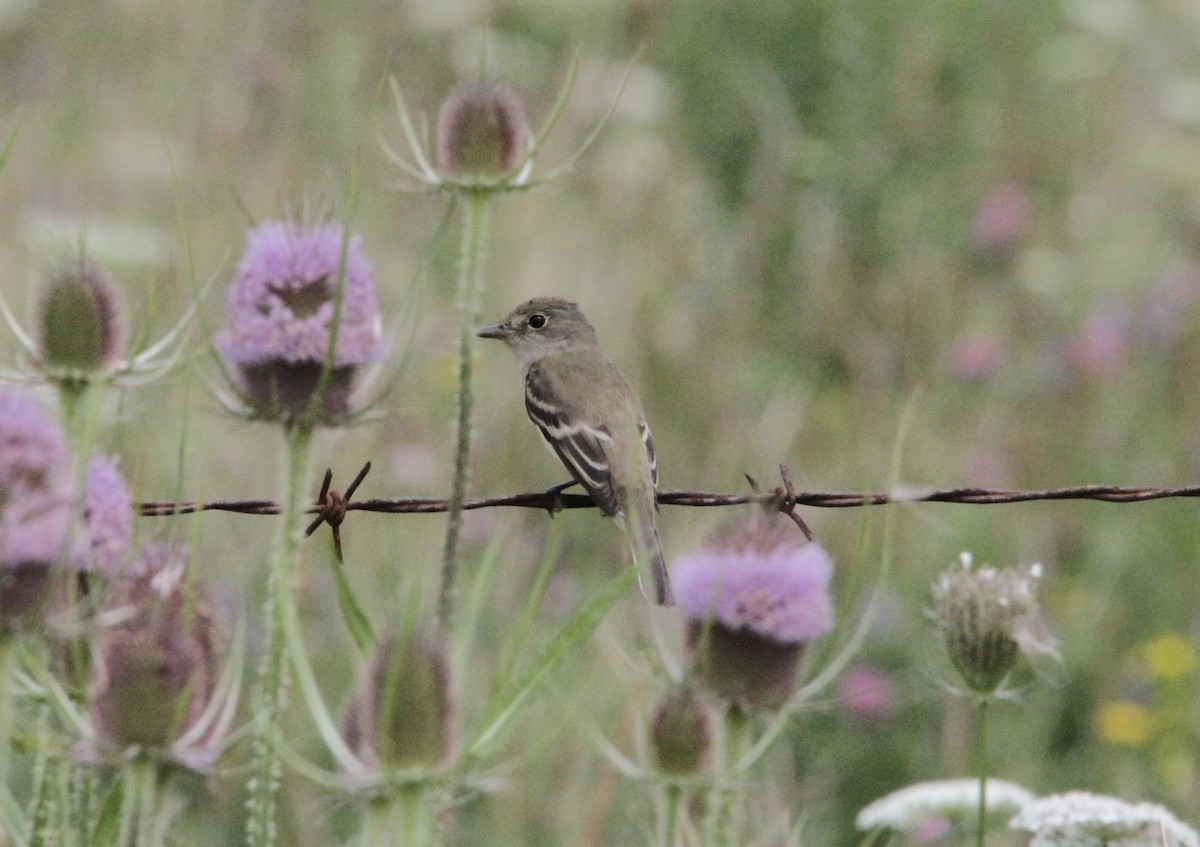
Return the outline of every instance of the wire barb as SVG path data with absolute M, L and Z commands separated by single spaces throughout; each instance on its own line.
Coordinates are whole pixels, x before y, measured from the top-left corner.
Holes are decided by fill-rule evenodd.
M 326 470 L 316 504 L 309 512 L 315 512 L 317 516 L 305 530 L 305 537 L 309 537 L 323 524 L 328 524 L 332 533 L 335 555 L 339 564 L 344 564 L 340 534 L 340 526 L 344 521 L 354 493 L 365 478 L 371 467 L 371 463 L 367 462 L 352 481 L 344 496 L 331 488 L 333 472 L 331 468 Z
M 573 480 L 553 486 L 545 492 L 552 499 L 547 509 L 550 516 L 553 517 L 564 508 L 562 497 L 562 493 L 566 490 L 579 484 Z
M 784 487 L 774 489 L 773 496 L 779 500 L 779 511 L 793 520 L 809 542 L 814 541 L 814 535 L 803 519 L 795 511 L 797 496 L 795 486 L 789 469 L 786 464 L 780 463 L 779 468 Z
M 794 511 L 797 500 L 795 488 L 789 469 L 786 464 L 780 464 L 779 468 L 783 483 L 782 487 L 778 486 L 769 493 L 764 494 L 757 480 L 749 474 L 744 475 L 759 503 L 767 511 L 786 515 L 795 523 L 809 542 L 814 541 L 814 536 L 805 522 Z

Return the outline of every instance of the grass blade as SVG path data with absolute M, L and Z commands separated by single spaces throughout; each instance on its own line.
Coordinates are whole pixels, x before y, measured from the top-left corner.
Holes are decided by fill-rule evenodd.
M 17 140 L 23 117 L 22 111 L 18 110 L 12 127 L 2 149 L 0 149 L 0 173 L 5 167 Z
M 333 555 L 330 563 L 339 609 L 350 633 L 356 645 L 363 654 L 369 653 L 376 643 L 374 631 L 368 618 L 357 598 L 347 578 L 343 564 Z
M 117 847 L 121 828 L 122 812 L 124 805 L 124 792 L 125 784 L 123 780 L 117 779 L 114 783 L 104 800 L 97 817 L 90 842 L 90 847 Z
M 19 805 L 6 784 L 0 782 L 0 821 L 6 834 L 14 847 L 27 847 L 29 840 L 29 828 Z
M 499 688 L 482 709 L 484 719 L 466 747 L 466 756 L 478 756 L 495 742 L 500 733 L 508 727 L 519 712 L 521 707 L 546 680 L 550 672 L 576 647 L 588 639 L 613 605 L 630 591 L 636 572 L 633 568 L 625 568 L 591 600 L 573 614 L 554 638 L 547 644 L 538 657 L 524 672 L 517 675 L 513 683 Z

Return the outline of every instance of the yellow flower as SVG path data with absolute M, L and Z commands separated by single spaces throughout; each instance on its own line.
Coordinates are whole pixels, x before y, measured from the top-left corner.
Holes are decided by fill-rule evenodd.
M 1195 654 L 1189 642 L 1179 634 L 1167 633 L 1147 641 L 1142 647 L 1142 655 L 1152 674 L 1160 679 L 1174 679 L 1187 674 L 1195 665 Z
M 1135 747 L 1144 744 L 1149 738 L 1153 728 L 1153 717 L 1149 709 L 1143 705 L 1126 700 L 1109 700 L 1100 705 L 1094 716 L 1094 726 L 1096 734 L 1101 740 L 1112 744 Z

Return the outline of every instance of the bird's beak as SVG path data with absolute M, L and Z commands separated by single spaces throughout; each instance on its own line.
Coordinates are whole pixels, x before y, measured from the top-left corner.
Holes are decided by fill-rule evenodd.
M 476 330 L 477 337 L 492 339 L 506 339 L 512 335 L 512 330 L 501 323 L 498 323 L 482 327 Z

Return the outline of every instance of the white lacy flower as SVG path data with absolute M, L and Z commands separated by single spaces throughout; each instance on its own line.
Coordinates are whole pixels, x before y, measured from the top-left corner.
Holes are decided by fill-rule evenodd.
M 1132 804 L 1117 798 L 1083 792 L 1070 792 L 1039 799 L 1023 808 L 1009 823 L 1009 827 L 1033 833 L 1029 847 L 1200 847 L 1200 838 L 1195 830 L 1180 821 L 1167 809 L 1157 804 L 1143 803 Z
M 860 810 L 856 819 L 857 828 L 864 831 L 880 827 L 902 830 L 908 830 L 932 818 L 941 817 L 968 818 L 976 813 L 979 799 L 979 780 L 972 778 L 917 783 L 888 794 Z M 986 791 L 987 810 L 991 813 L 1008 813 L 1018 810 L 1036 799 L 1036 795 L 1019 785 L 1004 780 L 988 779 Z

